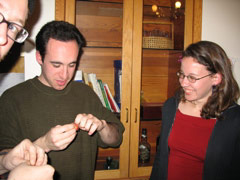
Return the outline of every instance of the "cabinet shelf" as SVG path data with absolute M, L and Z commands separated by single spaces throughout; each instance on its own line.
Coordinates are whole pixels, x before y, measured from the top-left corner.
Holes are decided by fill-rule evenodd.
M 123 5 L 120 3 L 112 3 L 100 1 L 76 1 L 76 25 L 85 38 L 86 40 L 86 46 L 97 47 L 122 47 L 122 26 L 123 18 L 122 20 L 123 9 Z

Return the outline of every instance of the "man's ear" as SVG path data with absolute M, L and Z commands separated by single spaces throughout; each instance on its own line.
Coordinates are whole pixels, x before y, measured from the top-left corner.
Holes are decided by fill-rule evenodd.
M 36 59 L 40 66 L 41 65 L 43 64 L 42 58 L 39 51 L 36 51 Z
M 215 85 L 215 86 L 221 83 L 222 79 L 222 75 L 219 73 L 217 73 L 213 75 L 213 85 Z

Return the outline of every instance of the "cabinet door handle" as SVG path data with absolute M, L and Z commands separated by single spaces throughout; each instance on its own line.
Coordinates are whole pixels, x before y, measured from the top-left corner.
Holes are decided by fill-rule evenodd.
M 128 108 L 126 108 L 126 123 L 128 123 Z
M 137 118 L 138 112 L 137 108 L 135 108 L 135 123 L 137 123 Z

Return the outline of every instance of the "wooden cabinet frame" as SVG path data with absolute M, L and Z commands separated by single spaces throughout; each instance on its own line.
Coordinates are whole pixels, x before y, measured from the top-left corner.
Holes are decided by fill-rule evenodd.
M 124 138 L 123 142 L 120 148 L 120 162 L 118 170 L 98 171 L 95 172 L 95 179 L 112 179 L 134 177 L 145 176 L 149 176 L 152 168 L 150 167 L 138 167 L 138 150 L 137 146 L 139 138 L 140 102 L 141 76 L 142 46 L 142 35 L 142 20 L 143 0 L 124 0 L 123 11 L 123 29 L 122 52 L 123 66 L 122 73 L 122 94 L 124 94 L 122 97 L 121 120 L 125 127 Z M 202 0 L 185 0 L 185 21 L 184 44 L 185 47 L 194 42 L 201 40 L 202 18 Z M 69 22 L 75 24 L 75 0 L 55 0 L 55 20 L 64 20 Z

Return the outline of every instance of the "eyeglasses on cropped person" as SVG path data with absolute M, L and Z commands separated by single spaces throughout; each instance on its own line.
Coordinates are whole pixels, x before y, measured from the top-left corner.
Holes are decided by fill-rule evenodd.
M 13 22 L 11 22 L 7 21 L 2 13 L 0 13 L 0 24 L 5 23 L 7 24 L 7 28 L 8 28 L 7 32 L 7 36 L 14 41 L 18 43 L 23 43 L 25 41 L 29 34 L 26 29 L 25 29 L 20 25 Z
M 177 74 L 178 78 L 182 80 L 186 77 L 187 77 L 187 78 L 190 83 L 194 83 L 198 80 L 202 79 L 209 76 L 213 74 L 214 73 L 211 73 L 202 77 L 198 78 L 195 77 L 191 75 L 186 76 L 185 74 L 181 72 L 177 72 Z

